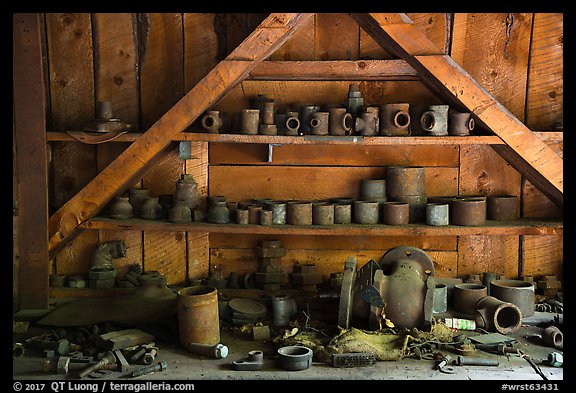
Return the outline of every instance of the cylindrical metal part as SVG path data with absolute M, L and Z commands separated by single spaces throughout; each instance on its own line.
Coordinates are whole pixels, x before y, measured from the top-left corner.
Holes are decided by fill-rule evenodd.
M 427 225 L 436 226 L 444 226 L 449 224 L 449 204 L 445 203 L 427 203 L 426 210 L 426 221 Z
M 421 124 L 422 129 L 430 135 L 437 136 L 441 136 L 448 135 L 448 117 L 449 105 L 430 105 L 427 110 L 421 116 L 419 120 Z
M 249 215 L 249 224 L 256 225 L 260 224 L 260 213 L 262 210 L 262 206 L 256 205 L 252 205 L 248 207 Z
M 563 332 L 557 327 L 552 325 L 544 329 L 542 336 L 545 343 L 549 346 L 554 347 L 558 349 L 563 349 Z
M 488 331 L 496 331 L 502 334 L 508 334 L 516 332 L 521 327 L 522 315 L 520 309 L 514 304 L 502 301 L 492 296 L 485 296 L 478 301 L 476 305 L 475 317 L 476 325 Z
M 452 212 L 451 216 L 453 225 L 464 226 L 477 226 L 484 225 L 486 220 L 486 198 L 477 198 L 471 197 L 469 198 L 463 198 L 452 200 L 451 207 Z
M 302 201 L 289 201 L 287 204 L 287 224 L 294 225 L 312 225 L 312 202 Z
M 385 199 L 387 195 L 386 190 L 386 179 L 362 179 L 360 185 L 360 194 L 362 199 L 372 201 L 376 200 Z
M 261 111 L 260 122 L 261 124 L 268 125 L 273 125 L 275 124 L 274 119 L 275 110 L 274 109 L 274 101 L 263 102 L 263 107 Z
M 496 273 L 492 272 L 483 272 L 482 277 L 482 284 L 487 287 L 488 291 L 488 295 L 491 295 L 490 284 L 492 281 L 500 279 L 500 275 Z
M 352 221 L 352 203 L 334 203 L 334 224 L 350 224 Z
M 476 305 L 480 299 L 487 296 L 487 288 L 483 285 L 467 283 L 457 284 L 454 286 L 452 298 L 453 307 L 455 311 L 471 316 L 474 316 Z
M 409 127 L 411 120 L 409 110 L 410 105 L 407 103 L 394 103 L 392 104 L 386 104 L 380 107 L 380 134 L 387 136 L 406 136 L 410 135 L 410 131 Z
M 268 210 L 260 210 L 260 225 L 263 225 L 268 226 L 272 225 L 273 215 L 272 211 Z
M 299 117 L 299 113 L 295 111 L 287 111 L 286 114 L 285 126 L 286 130 L 285 131 L 285 135 L 290 135 L 294 136 L 298 134 L 301 124 Z
M 409 203 L 405 202 L 400 202 L 388 201 L 381 205 L 382 214 L 382 223 L 386 225 L 405 225 L 409 224 L 410 220 L 410 207 Z
M 365 136 L 371 136 L 379 134 L 379 119 L 376 111 L 372 110 L 364 110 L 359 113 L 356 119 L 354 128 L 356 132 L 360 135 Z
M 166 361 L 162 361 L 155 365 L 153 365 L 147 366 L 137 370 L 133 371 L 130 375 L 132 377 L 136 377 L 152 373 L 158 371 L 162 371 L 166 369 L 167 369 L 167 363 Z
M 354 222 L 360 224 L 368 224 L 366 225 L 378 224 L 379 220 L 379 203 L 375 201 L 374 202 L 370 201 L 359 200 L 354 202 Z
M 23 356 L 25 352 L 25 348 L 23 344 L 19 343 L 15 343 L 14 345 L 13 343 L 13 359 L 15 358 L 19 358 Z
M 468 357 L 460 355 L 457 357 L 457 361 L 456 364 L 460 366 L 465 365 L 491 366 L 498 366 L 499 364 L 498 360 L 478 357 Z
M 432 309 L 433 313 L 442 313 L 447 311 L 447 285 L 440 283 L 435 285 L 433 306 Z
M 202 127 L 210 133 L 219 133 L 221 127 L 223 122 L 219 111 L 213 111 L 208 111 L 203 117 L 201 121 Z
M 352 129 L 353 120 L 351 114 L 347 112 L 347 109 L 342 107 L 338 107 L 329 109 L 329 134 L 338 136 L 349 135 Z
M 107 352 L 105 356 L 99 361 L 95 364 L 91 365 L 84 369 L 78 374 L 79 378 L 82 378 L 93 372 L 98 370 L 105 366 L 116 362 L 116 359 L 113 353 L 114 352 Z
M 291 318 L 295 315 L 297 310 L 296 303 L 294 299 L 286 295 L 277 295 L 272 298 L 273 322 L 275 326 L 284 326 L 288 324 Z
M 187 348 L 190 352 L 209 357 L 217 359 L 222 359 L 227 357 L 229 350 L 227 346 L 223 344 L 219 343 L 215 345 L 211 345 L 194 343 L 190 343 Z
M 491 282 L 490 291 L 491 295 L 503 301 L 513 303 L 519 308 L 522 313 L 522 317 L 534 316 L 535 306 L 535 293 L 534 288 L 530 283 L 519 280 L 510 280 L 504 279 L 502 280 L 495 280 Z
M 265 203 L 265 207 L 272 212 L 272 225 L 282 225 L 286 224 L 286 203 L 282 201 L 273 201 Z
M 146 351 L 142 357 L 142 363 L 148 365 L 152 364 L 153 363 L 155 359 L 157 354 L 157 350 L 153 348 L 147 352 Z
M 412 167 L 406 166 L 389 166 L 386 173 L 387 189 L 387 195 L 390 197 L 401 197 L 411 195 L 417 195 L 421 196 L 425 195 L 425 168 L 416 166 Z
M 241 112 L 241 116 L 240 133 L 243 134 L 254 135 L 258 134 L 259 127 L 260 121 L 259 119 L 260 115 L 260 111 L 257 109 L 243 109 Z
M 394 202 L 401 202 L 409 204 L 409 223 L 424 223 L 426 219 L 426 213 L 427 197 L 422 195 L 404 195 L 406 196 L 392 197 L 389 199 Z
M 277 135 L 278 131 L 276 125 L 274 124 L 268 125 L 270 124 L 260 124 L 258 134 L 263 135 Z
M 500 196 L 487 196 L 487 220 L 509 221 L 513 221 L 519 219 L 519 201 L 517 196 L 509 195 L 504 195 Z
M 99 120 L 108 120 L 113 118 L 112 103 L 111 101 L 98 101 L 96 105 L 96 114 L 95 118 Z
M 352 114 L 352 116 L 357 116 L 360 109 L 364 103 L 364 99 L 361 93 L 359 84 L 355 83 L 349 86 L 348 96 L 347 103 L 347 108 L 348 112 Z
M 249 224 L 249 210 L 247 209 L 237 209 L 236 212 L 236 223 L 239 224 L 244 225 Z
M 181 288 L 177 293 L 177 307 L 179 334 L 179 342 L 185 349 L 191 343 L 214 345 L 220 342 L 220 332 L 218 306 L 218 292 L 216 288 L 207 286 Z
M 312 221 L 313 225 L 334 225 L 334 205 L 330 203 L 324 202 L 319 203 L 313 203 L 312 212 Z
M 313 135 L 329 135 L 329 112 L 323 112 L 319 111 L 312 114 L 309 120 L 310 133 Z
M 300 131 L 305 134 L 309 134 L 312 131 L 310 123 L 311 118 L 313 114 L 320 111 L 320 106 L 316 105 L 309 104 L 305 104 L 301 106 L 300 113 Z
M 468 136 L 475 126 L 475 122 L 473 118 L 470 113 L 464 112 L 449 111 L 448 134 L 454 136 Z

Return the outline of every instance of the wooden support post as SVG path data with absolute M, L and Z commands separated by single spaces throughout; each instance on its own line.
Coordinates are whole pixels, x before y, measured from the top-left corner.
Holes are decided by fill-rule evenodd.
M 314 14 L 273 14 L 269 15 L 244 41 L 210 72 L 176 104 L 148 129 L 144 135 L 133 143 L 86 186 L 49 218 L 49 249 L 52 253 L 75 231 L 81 223 L 95 215 L 118 193 L 123 191 L 145 173 L 154 157 L 169 145 L 175 135 L 188 127 L 205 111 L 215 104 L 236 85 L 247 77 L 252 70 L 291 37 L 295 31 L 307 21 Z
M 539 138 L 483 88 L 452 59 L 441 52 L 422 32 L 407 21 L 403 23 L 381 24 L 374 14 L 350 14 L 353 18 L 376 42 L 404 60 L 416 70 L 427 85 L 444 96 L 451 104 L 464 107 L 471 111 L 481 123 L 492 131 L 504 141 L 510 149 L 498 148 L 498 152 L 509 160 L 510 164 L 540 189 L 545 194 L 559 206 L 563 206 L 563 160 Z
M 21 309 L 48 309 L 48 284 L 49 266 L 48 243 L 48 188 L 46 140 L 45 97 L 39 14 L 34 13 L 13 14 L 13 84 L 14 106 L 14 133 L 17 152 L 18 182 L 18 199 L 20 270 L 19 278 L 20 284 Z

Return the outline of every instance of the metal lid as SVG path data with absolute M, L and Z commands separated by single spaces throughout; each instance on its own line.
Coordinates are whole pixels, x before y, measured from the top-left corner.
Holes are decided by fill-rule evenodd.
M 236 299 L 232 299 L 228 302 L 228 306 L 234 311 L 240 313 L 255 316 L 261 315 L 267 312 L 266 306 L 259 302 L 249 299 L 244 299 L 238 298 Z

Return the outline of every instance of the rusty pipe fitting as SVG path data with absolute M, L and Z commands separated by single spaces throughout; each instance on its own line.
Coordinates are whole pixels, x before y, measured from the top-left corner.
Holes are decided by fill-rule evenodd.
M 210 133 L 219 133 L 221 127 L 223 122 L 219 111 L 212 110 L 207 112 L 203 117 L 201 121 L 202 127 Z
M 387 136 L 406 136 L 410 135 L 410 131 L 409 127 L 411 119 L 409 112 L 409 103 L 395 103 L 393 104 L 386 104 L 382 106 L 380 110 L 381 115 L 380 128 L 381 126 L 380 134 Z
M 510 280 L 502 279 L 500 280 L 495 280 L 490 283 L 490 294 L 495 297 L 503 301 L 509 302 L 517 305 L 521 312 L 523 317 L 533 316 L 535 309 L 535 295 L 534 286 L 527 282 L 520 280 Z
M 492 296 L 487 296 L 480 299 L 476 304 L 475 319 L 477 327 L 479 327 L 489 331 L 496 331 L 502 334 L 507 334 L 516 332 L 520 327 L 522 319 L 522 314 L 520 310 L 515 304 L 502 301 Z
M 542 335 L 543 341 L 549 346 L 554 347 L 558 349 L 563 349 L 563 334 L 558 327 L 552 325 L 552 326 L 547 327 L 544 331 Z
M 453 200 L 450 206 L 452 211 L 451 214 L 451 220 L 453 225 L 464 226 L 477 226 L 484 225 L 486 220 L 486 198 L 478 197 L 466 197 Z
M 299 130 L 301 125 L 299 117 L 299 112 L 295 111 L 287 111 L 286 113 L 285 126 L 286 130 L 285 131 L 285 135 L 289 135 L 294 136 L 298 135 Z
M 349 135 L 352 129 L 352 115 L 348 113 L 346 108 L 340 107 L 336 107 L 329 110 L 329 131 L 330 135 L 340 136 Z
M 320 202 L 318 203 L 313 203 L 312 208 L 312 221 L 313 225 L 334 225 L 334 206 L 332 203 L 324 202 Z
M 448 135 L 448 117 L 449 105 L 432 105 L 428 107 L 428 110 L 423 113 L 420 118 L 421 127 L 425 131 L 430 135 L 437 136 L 443 136 Z
M 465 136 L 469 135 L 471 131 L 475 128 L 475 123 L 474 119 L 471 114 L 472 113 L 464 112 L 449 111 L 448 134 L 454 136 Z
M 383 203 L 381 207 L 382 223 L 386 225 L 405 225 L 409 224 L 409 215 L 410 207 L 409 203 L 405 202 L 399 202 L 390 201 Z
M 312 203 L 305 201 L 289 201 L 287 204 L 287 224 L 294 225 L 312 225 Z
M 487 288 L 483 285 L 468 283 L 454 285 L 452 297 L 453 307 L 455 311 L 472 316 L 475 314 L 476 305 L 480 299 L 487 296 Z
M 241 115 L 240 134 L 253 135 L 259 134 L 258 133 L 260 121 L 260 110 L 256 109 L 244 109 L 241 111 Z
M 323 112 L 319 111 L 314 113 L 310 116 L 309 123 L 310 133 L 313 135 L 329 135 L 329 112 Z
M 506 221 L 513 221 L 519 219 L 519 201 L 517 196 L 509 195 L 503 195 L 499 196 L 487 196 L 487 219 L 491 220 Z

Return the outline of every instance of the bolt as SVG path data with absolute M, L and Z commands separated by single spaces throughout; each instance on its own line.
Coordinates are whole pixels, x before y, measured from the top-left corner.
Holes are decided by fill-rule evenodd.
M 103 358 L 101 360 L 94 364 L 86 368 L 78 374 L 79 378 L 82 378 L 93 372 L 98 370 L 109 364 L 116 363 L 116 358 L 113 353 L 114 352 L 107 352 Z
M 162 361 L 158 363 L 158 364 L 145 367 L 139 369 L 132 372 L 130 375 L 132 378 L 152 373 L 158 371 L 162 371 L 167 369 L 167 365 L 166 361 Z

